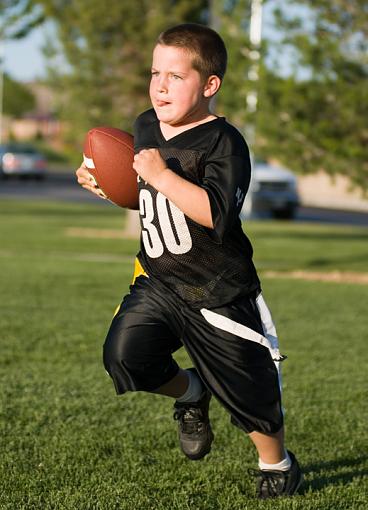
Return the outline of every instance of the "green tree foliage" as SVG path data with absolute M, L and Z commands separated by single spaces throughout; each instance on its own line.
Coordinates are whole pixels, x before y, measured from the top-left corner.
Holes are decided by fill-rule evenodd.
M 294 170 L 305 173 L 322 169 L 330 174 L 343 174 L 349 177 L 353 183 L 363 189 L 368 190 L 368 45 L 368 5 L 366 0 L 345 1 L 341 0 L 284 0 L 276 11 L 276 18 L 284 36 L 278 50 L 280 64 L 288 47 L 293 49 L 295 73 L 285 79 L 277 73 L 264 68 L 260 82 L 260 108 L 258 118 L 258 150 L 267 155 L 275 156 Z
M 8 37 L 21 37 L 38 24 L 50 19 L 55 27 L 55 35 L 45 49 L 49 64 L 49 81 L 59 98 L 59 114 L 71 127 L 69 138 L 72 145 L 79 148 L 84 132 L 91 127 L 103 124 L 119 126 L 130 131 L 136 114 L 149 106 L 147 90 L 152 46 L 158 33 L 167 26 L 184 21 L 210 22 L 223 35 L 229 51 L 229 68 L 216 107 L 218 113 L 226 115 L 244 132 L 249 125 L 256 125 L 255 151 L 264 156 L 276 157 L 287 166 L 301 173 L 313 172 L 323 169 L 332 175 L 338 173 L 348 175 L 353 182 L 364 189 L 368 188 L 367 146 L 368 142 L 368 61 L 367 57 L 368 7 L 366 0 L 264 0 L 269 9 L 274 5 L 276 25 L 283 37 L 277 42 L 265 39 L 260 49 L 262 57 L 258 85 L 258 107 L 256 115 L 247 111 L 246 98 L 252 86 L 248 79 L 251 64 L 249 36 L 250 0 L 140 0 L 133 1 L 111 0 L 107 3 L 96 0 L 0 0 L 3 30 Z M 287 77 L 279 71 L 285 58 L 293 71 Z M 270 64 L 269 54 L 274 55 L 274 65 Z
M 148 97 L 148 83 L 152 48 L 159 33 L 170 25 L 185 21 L 201 21 L 207 5 L 205 1 L 173 0 L 136 0 L 132 2 L 117 0 L 105 3 L 100 0 L 21 0 L 16 2 L 0 1 L 0 5 L 9 4 L 6 11 L 10 36 L 17 37 L 24 34 L 36 24 L 46 19 L 54 24 L 56 37 L 47 41 L 45 52 L 48 59 L 48 80 L 59 99 L 58 109 L 60 118 L 67 120 L 71 128 L 68 134 L 70 142 L 80 149 L 80 143 L 86 130 L 97 125 L 111 125 L 131 130 L 133 121 L 137 114 L 149 106 Z
M 246 111 L 246 98 L 250 88 L 250 84 L 247 78 L 251 62 L 249 58 L 250 49 L 249 34 L 250 6 L 249 0 L 237 0 L 226 2 L 222 0 L 212 0 L 212 13 L 211 20 L 214 28 L 218 30 L 225 42 L 228 53 L 228 66 L 225 78 L 221 88 L 221 92 L 216 99 L 216 109 L 218 113 L 231 117 L 231 122 L 235 124 L 240 130 L 244 130 L 247 123 L 253 123 L 254 119 L 249 116 Z
M 3 92 L 3 107 L 4 113 L 12 117 L 19 117 L 33 109 L 35 105 L 35 98 L 31 91 L 24 85 L 16 81 L 6 74 L 4 75 Z

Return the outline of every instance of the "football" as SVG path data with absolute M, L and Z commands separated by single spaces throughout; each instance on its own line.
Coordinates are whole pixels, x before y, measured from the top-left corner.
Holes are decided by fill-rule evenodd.
M 109 127 L 97 127 L 88 131 L 85 139 L 83 151 L 84 162 L 90 173 L 94 178 L 97 184 L 105 194 L 110 201 L 121 207 L 133 209 L 138 209 L 138 191 L 137 174 L 133 168 L 134 152 L 134 140 L 132 135 L 120 129 Z

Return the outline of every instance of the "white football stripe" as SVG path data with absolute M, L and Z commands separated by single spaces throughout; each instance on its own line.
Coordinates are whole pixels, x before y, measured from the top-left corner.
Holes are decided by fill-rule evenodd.
M 272 345 L 270 339 L 245 326 L 215 312 L 203 308 L 200 311 L 207 322 L 220 329 L 242 338 L 248 340 L 258 343 L 269 349 L 272 357 L 275 362 L 280 361 L 282 357 L 277 346 Z
M 88 168 L 94 169 L 95 167 L 94 163 L 92 158 L 88 158 L 84 153 L 83 155 L 84 163 L 87 167 Z

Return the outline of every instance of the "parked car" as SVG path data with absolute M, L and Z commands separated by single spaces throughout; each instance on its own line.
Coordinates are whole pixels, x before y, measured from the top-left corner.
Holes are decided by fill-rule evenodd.
M 262 217 L 268 216 L 287 219 L 292 219 L 295 215 L 299 202 L 299 197 L 297 189 L 297 179 L 291 171 L 284 168 L 272 165 L 262 160 L 255 160 L 252 165 L 252 174 L 250 186 L 241 212 L 241 218 Z
M 43 179 L 46 174 L 47 162 L 45 157 L 36 149 L 31 145 L 20 143 L 9 143 L 0 145 L 0 175 L 3 179 L 11 176 L 32 177 L 39 179 Z

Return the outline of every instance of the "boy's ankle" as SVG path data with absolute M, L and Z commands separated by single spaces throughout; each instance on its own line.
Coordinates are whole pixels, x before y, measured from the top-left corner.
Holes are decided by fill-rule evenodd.
M 205 388 L 195 369 L 187 369 L 185 371 L 189 380 L 188 387 L 184 394 L 175 400 L 179 403 L 195 402 L 201 399 L 205 390 Z
M 259 459 L 258 464 L 260 470 L 267 471 L 287 471 L 290 469 L 292 462 L 288 453 L 286 449 L 285 452 L 285 458 L 280 461 L 280 462 L 273 464 L 267 463 Z

